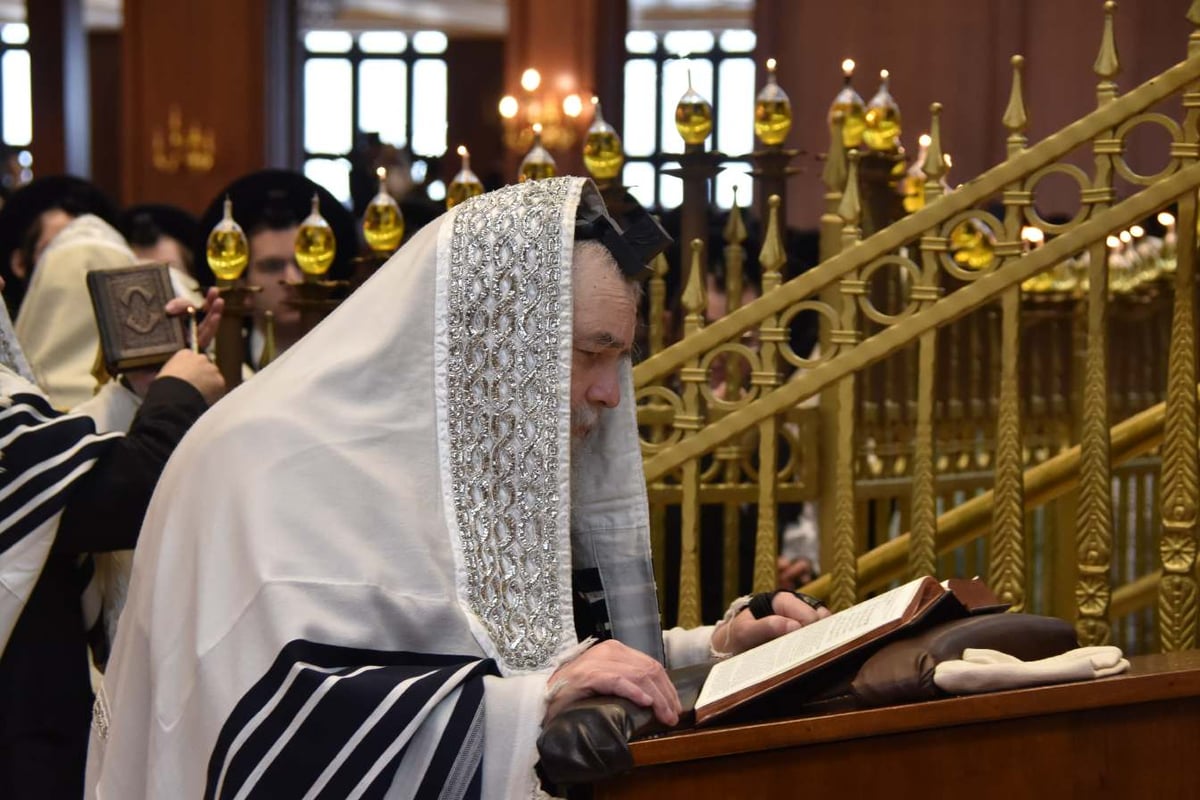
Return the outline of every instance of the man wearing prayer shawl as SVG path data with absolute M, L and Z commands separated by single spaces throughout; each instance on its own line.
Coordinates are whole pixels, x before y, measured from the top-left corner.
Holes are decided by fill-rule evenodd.
M 537 795 L 536 740 L 541 723 L 573 699 L 595 694 L 619 694 L 653 710 L 668 725 L 678 720 L 679 700 L 663 669 L 746 648 L 817 617 L 793 595 L 776 595 L 773 614 L 757 620 L 743 609 L 715 628 L 660 630 L 648 541 L 648 515 L 627 351 L 634 333 L 636 291 L 622 274 L 641 268 L 650 252 L 612 225 L 591 182 L 560 177 L 511 186 L 461 204 L 422 230 L 365 285 L 267 370 L 222 401 L 180 445 L 151 504 L 135 561 L 132 588 L 94 719 L 89 761 L 88 791 L 101 798 L 462 797 L 526 798 Z
M 15 336 L 5 307 L 0 303 L 0 796 L 9 800 L 25 798 L 78 798 L 82 792 L 89 720 L 92 702 L 88 662 L 88 644 L 98 651 L 107 645 L 100 622 L 92 553 L 133 547 L 156 481 L 170 453 L 190 424 L 224 391 L 219 371 L 202 356 L 185 351 L 176 354 L 148 384 L 144 400 L 127 400 L 106 392 L 69 415 L 58 413 L 38 386 Z M 201 339 L 212 339 L 219 311 L 201 326 Z M 119 433 L 113 421 L 126 415 Z

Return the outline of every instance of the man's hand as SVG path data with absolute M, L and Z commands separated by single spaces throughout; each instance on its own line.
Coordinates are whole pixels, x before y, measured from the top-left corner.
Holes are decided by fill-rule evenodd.
M 216 288 L 209 288 L 203 306 L 196 311 L 205 313 L 205 319 L 197 326 L 197 333 L 196 350 L 205 351 L 215 336 L 224 308 L 224 302 Z M 186 314 L 191 304 L 185 299 L 176 297 L 170 300 L 165 307 L 166 313 L 171 316 L 178 316 Z
M 814 579 L 814 572 L 812 562 L 806 558 L 789 559 L 781 555 L 777 562 L 777 573 L 778 589 L 793 591 L 810 582 Z
M 223 396 L 226 388 L 224 380 L 218 368 L 205 355 L 184 350 L 175 353 L 159 371 L 157 377 L 169 376 L 181 379 L 189 383 L 198 390 L 210 406 Z
M 719 624 L 713 634 L 712 649 L 717 652 L 733 655 L 752 648 L 828 616 L 832 613 L 824 606 L 814 609 L 791 592 L 778 592 L 772 600 L 772 610 L 776 613 L 756 620 L 748 608 L 744 609 L 728 622 Z
M 669 727 L 678 723 L 681 706 L 676 689 L 669 679 L 663 666 L 658 661 L 613 639 L 595 645 L 578 657 L 560 667 L 549 679 L 548 685 L 554 693 L 548 705 L 545 717 L 547 721 L 554 717 L 573 701 L 596 695 L 613 695 L 625 698 L 643 707 L 652 707 L 658 720 Z

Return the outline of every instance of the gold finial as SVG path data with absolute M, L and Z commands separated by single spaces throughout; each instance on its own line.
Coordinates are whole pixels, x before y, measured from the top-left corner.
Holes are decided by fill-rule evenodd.
M 701 318 L 707 307 L 707 288 L 704 274 L 703 257 L 704 242 L 700 238 L 692 239 L 691 246 L 692 256 L 687 285 L 681 299 L 685 309 L 689 312 L 689 316 L 698 314 Z
M 779 276 L 786 261 L 786 253 L 781 232 L 781 225 L 779 217 L 781 202 L 779 195 L 772 194 L 768 199 L 768 221 L 764 244 L 759 257 L 760 263 L 764 272 L 764 289 L 768 288 L 767 284 L 774 284 L 773 280 Z
M 1100 51 L 1094 64 L 1094 71 L 1098 76 L 1106 81 L 1110 81 L 1120 72 L 1120 67 L 1114 32 L 1114 17 L 1117 4 L 1112 0 L 1108 0 L 1104 4 L 1105 20 Z
M 1200 27 L 1200 0 L 1193 0 L 1189 9 L 1186 15 L 1187 20 L 1196 26 Z
M 259 371 L 277 358 L 277 349 L 275 327 L 274 313 L 270 310 L 266 310 L 264 316 L 264 343 L 258 364 Z
M 1025 129 L 1028 121 L 1024 102 L 1022 78 L 1024 59 L 1022 55 L 1013 55 L 1011 61 L 1013 72 L 1013 78 L 1009 102 L 1003 117 L 1002 122 L 1011 135 L 1021 134 Z
M 830 192 L 841 192 L 846 184 L 846 151 L 843 132 L 845 116 L 843 111 L 838 110 L 831 116 L 830 125 L 830 146 L 822 176 L 823 181 Z
M 856 226 L 860 218 L 861 211 L 859 196 L 857 174 L 859 155 L 858 151 L 852 150 L 847 154 L 848 168 L 846 186 L 837 213 L 843 219 L 845 226 Z
M 734 187 L 733 192 L 734 194 L 733 203 L 728 220 L 724 228 L 723 234 L 726 242 L 732 244 L 740 244 L 746 240 L 747 236 L 747 231 L 743 220 L 742 213 L 737 200 L 737 188 Z
M 931 118 L 930 129 L 930 143 L 926 153 L 923 169 L 928 180 L 936 182 L 946 174 L 946 165 L 941 146 L 940 125 L 940 115 L 943 107 L 941 103 L 935 102 L 930 105 Z

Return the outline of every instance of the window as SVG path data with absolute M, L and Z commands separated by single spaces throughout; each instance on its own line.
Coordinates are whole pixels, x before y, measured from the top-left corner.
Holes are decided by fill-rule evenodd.
M 419 181 L 427 166 L 420 158 L 441 156 L 447 148 L 447 67 L 444 54 L 449 43 L 444 32 L 422 31 L 410 34 L 398 31 L 370 31 L 357 34 L 338 30 L 310 30 L 303 36 L 303 129 L 304 173 L 348 205 L 350 201 L 351 154 L 360 134 L 376 133 L 383 144 L 408 149 L 413 157 L 413 179 Z
M 18 185 L 32 179 L 32 155 L 27 149 L 32 142 L 32 94 L 30 54 L 28 50 L 29 28 L 25 23 L 7 23 L 0 26 L 0 136 L 7 147 L 16 152 L 16 157 L 20 170 L 20 177 L 5 175 L 3 179 L 6 183 L 11 179 Z
M 754 34 L 751 30 L 733 29 L 717 33 L 703 30 L 679 30 L 662 33 L 640 30 L 626 34 L 624 141 L 626 160 L 622 179 L 641 203 L 665 209 L 677 207 L 682 201 L 682 182 L 661 172 L 679 165 L 670 154 L 682 152 L 684 143 L 673 125 L 675 106 L 688 87 L 689 71 L 693 88 L 711 102 L 714 112 L 714 132 L 705 146 L 719 150 L 731 158 L 714 182 L 712 199 L 719 208 L 730 208 L 736 186 L 740 206 L 751 204 L 753 187 L 748 154 L 754 149 L 753 112 L 755 93 Z

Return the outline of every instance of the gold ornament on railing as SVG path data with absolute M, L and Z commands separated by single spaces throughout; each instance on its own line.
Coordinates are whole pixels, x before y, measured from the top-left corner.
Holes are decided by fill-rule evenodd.
M 535 124 L 533 128 L 534 140 L 531 148 L 520 164 L 518 175 L 518 182 L 524 182 L 530 180 L 538 180 L 557 176 L 557 166 L 553 158 L 542 144 L 542 128 L 541 124 Z
M 767 75 L 767 83 L 756 97 L 754 126 L 756 134 L 763 144 L 769 146 L 780 146 L 786 139 L 792 124 L 792 112 L 788 96 L 778 84 L 776 76 L 776 60 L 772 57 L 766 61 Z
M 901 130 L 901 115 L 898 105 L 889 90 L 889 72 L 885 69 L 880 72 L 881 86 L 868 104 L 865 117 L 865 129 L 863 133 L 863 140 L 869 149 L 881 152 L 891 152 L 899 149 Z
M 319 206 L 319 194 L 313 194 L 310 213 L 302 222 L 296 236 L 294 251 L 297 264 L 304 274 L 306 281 L 317 280 L 326 274 L 331 266 L 336 254 L 336 241 L 331 227 L 321 214 Z
M 603 117 L 601 104 L 598 97 L 593 96 L 592 101 L 594 108 L 594 119 L 586 134 L 583 151 L 583 159 L 585 167 L 595 180 L 602 182 L 612 181 L 618 177 L 624 162 L 623 146 L 619 134 Z
M 247 238 L 243 230 L 233 218 L 231 199 L 227 196 L 225 200 L 223 217 L 211 231 L 208 238 L 206 248 L 206 256 L 210 268 L 221 286 L 229 286 L 240 278 L 249 261 L 249 248 Z
M 405 230 L 405 222 L 401 209 L 386 188 L 387 170 L 381 166 L 376 170 L 379 183 L 378 190 L 365 211 L 362 224 L 365 241 L 372 252 L 380 256 L 387 256 L 396 250 L 403 238 Z
M 847 150 L 859 147 L 863 142 L 863 137 L 866 125 L 866 109 L 863 99 L 851 85 L 856 62 L 848 58 L 841 63 L 844 76 L 844 85 L 835 97 L 829 111 L 829 122 L 833 124 L 834 115 L 840 112 L 843 116 L 841 125 L 843 145 Z
M 268 309 L 264 313 L 264 342 L 257 366 L 260 371 L 276 359 L 278 355 L 274 314 L 272 310 Z
M 675 111 L 675 126 L 688 148 L 700 148 L 713 130 L 713 112 L 711 104 L 693 88 L 691 72 L 689 68 L 688 75 L 688 88 L 677 104 Z
M 447 210 L 466 200 L 483 193 L 484 188 L 480 180 L 470 168 L 470 158 L 468 150 L 464 145 L 460 145 L 456 150 L 462 160 L 460 170 L 455 176 L 448 187 L 446 199 L 446 206 Z

